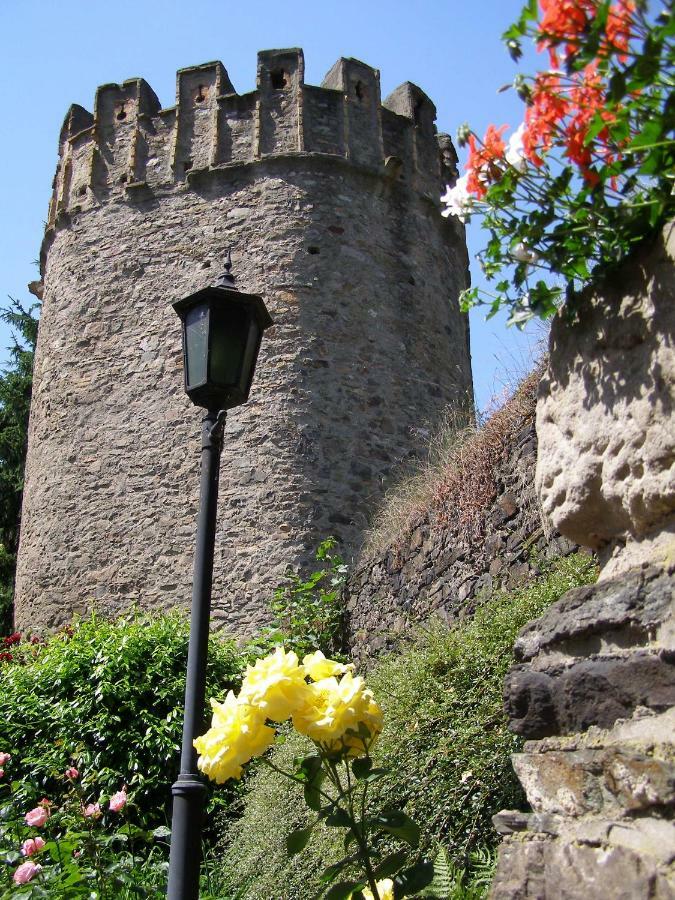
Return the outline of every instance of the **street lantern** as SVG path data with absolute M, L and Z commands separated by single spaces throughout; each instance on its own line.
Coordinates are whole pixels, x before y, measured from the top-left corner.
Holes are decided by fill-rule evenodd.
M 245 402 L 249 394 L 263 331 L 273 323 L 260 296 L 239 292 L 234 285 L 229 251 L 224 274 L 212 285 L 172 304 L 183 324 L 184 376 L 185 389 L 193 403 L 207 410 L 202 423 L 200 503 L 198 515 L 180 769 L 178 777 L 172 788 L 173 804 L 169 875 L 167 897 L 171 900 L 198 900 L 201 853 L 201 832 L 207 785 L 197 769 L 197 754 L 192 741 L 203 731 L 206 675 L 220 459 L 226 411 Z
M 173 308 L 181 318 L 183 330 L 184 372 L 185 391 L 195 405 L 211 410 L 229 409 L 245 402 L 248 398 L 263 331 L 273 323 L 261 296 L 241 292 L 235 287 L 229 253 L 224 274 L 212 285 L 174 303 Z

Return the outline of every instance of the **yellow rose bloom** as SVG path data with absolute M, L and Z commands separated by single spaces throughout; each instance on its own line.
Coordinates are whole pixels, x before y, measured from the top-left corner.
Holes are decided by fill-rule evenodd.
M 332 660 L 327 659 L 322 652 L 319 650 L 314 653 L 305 656 L 303 660 L 303 666 L 307 675 L 315 682 L 333 676 L 346 673 L 354 669 L 353 664 L 342 664 Z
M 382 730 L 382 714 L 370 690 L 366 689 L 362 678 L 346 673 L 339 682 L 333 676 L 308 685 L 306 700 L 302 707 L 293 714 L 293 724 L 296 730 L 332 750 L 340 750 L 344 746 L 348 747 L 350 756 L 362 755 Z M 370 735 L 364 747 L 364 740 L 357 734 L 361 723 L 368 728 Z
M 273 743 L 275 736 L 274 729 L 266 726 L 264 714 L 245 702 L 240 702 L 230 690 L 223 704 L 211 698 L 213 715 L 210 729 L 203 735 L 194 740 L 194 745 L 200 755 L 198 759 L 198 768 L 212 780 L 220 784 L 231 778 L 240 780 L 242 773 L 242 766 L 252 758 L 259 755 Z
M 274 652 L 263 659 L 257 660 L 254 666 L 248 665 L 239 698 L 259 709 L 264 716 L 275 721 L 284 721 L 305 702 L 305 695 L 308 686 L 305 680 L 305 669 L 299 663 L 297 655 L 291 651 L 287 653 L 279 646 Z
M 380 900 L 394 900 L 393 881 L 387 878 L 376 882 L 376 885 Z M 367 888 L 362 890 L 364 900 L 374 900 L 373 893 Z

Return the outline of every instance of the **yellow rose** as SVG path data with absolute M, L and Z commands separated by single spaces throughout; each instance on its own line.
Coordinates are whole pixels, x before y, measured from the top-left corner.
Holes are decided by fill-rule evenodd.
M 242 766 L 252 758 L 259 755 L 273 743 L 275 735 L 275 729 L 265 726 L 265 715 L 247 703 L 237 699 L 231 690 L 223 704 L 211 699 L 213 714 L 211 727 L 206 733 L 194 740 L 194 745 L 200 755 L 198 761 L 198 768 L 212 780 L 220 784 L 231 778 L 240 779 L 242 772 Z
M 306 703 L 293 714 L 293 726 L 301 733 L 334 751 L 347 747 L 351 756 L 362 755 L 382 729 L 382 714 L 370 690 L 366 689 L 362 678 L 346 673 L 339 682 L 333 676 L 307 686 Z M 370 736 L 364 741 L 358 734 L 360 724 L 367 726 Z
M 323 653 L 319 650 L 314 653 L 305 656 L 303 660 L 303 666 L 307 675 L 315 682 L 332 676 L 346 673 L 354 668 L 353 664 L 343 664 L 327 659 Z
M 376 882 L 376 885 L 380 900 L 394 900 L 393 881 L 387 878 Z M 373 893 L 367 888 L 362 891 L 364 900 L 374 900 Z
M 259 709 L 265 717 L 277 721 L 284 721 L 300 706 L 305 702 L 304 698 L 307 690 L 304 667 L 299 664 L 297 656 L 293 651 L 287 653 L 279 646 L 274 652 L 263 659 L 257 660 L 253 668 L 249 665 L 240 690 L 240 699 Z

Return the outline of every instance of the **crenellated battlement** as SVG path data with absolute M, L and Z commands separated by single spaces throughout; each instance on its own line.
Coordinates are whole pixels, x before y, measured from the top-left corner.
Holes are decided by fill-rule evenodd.
M 142 78 L 101 86 L 96 93 L 93 114 L 75 104 L 68 110 L 60 135 L 59 159 L 47 226 L 52 228 L 63 213 L 73 213 L 112 199 L 129 199 L 135 193 L 182 189 L 197 175 L 228 166 L 246 164 L 274 155 L 317 154 L 339 157 L 391 179 L 403 181 L 414 190 L 436 200 L 452 174 L 448 166 L 448 135 L 436 135 L 434 103 L 416 86 L 407 81 L 381 102 L 379 72 L 356 59 L 338 59 L 319 87 L 304 84 L 304 55 L 300 48 L 261 51 L 258 56 L 255 92 L 237 94 L 222 63 L 216 61 L 177 71 L 176 106 L 163 110 L 155 93 Z

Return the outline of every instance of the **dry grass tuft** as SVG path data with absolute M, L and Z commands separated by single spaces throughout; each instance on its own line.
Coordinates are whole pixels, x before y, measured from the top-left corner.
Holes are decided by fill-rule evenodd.
M 387 492 L 383 504 L 366 536 L 361 556 L 370 558 L 389 548 L 396 552 L 410 532 L 426 518 L 433 527 L 443 528 L 452 527 L 467 541 L 481 540 L 484 530 L 484 513 L 497 495 L 496 471 L 508 452 L 515 436 L 534 416 L 537 386 L 541 377 L 543 364 L 539 364 L 521 383 L 510 398 L 481 425 L 466 425 L 466 416 L 456 412 L 448 415 L 432 441 L 428 459 L 421 470 L 406 477 Z

